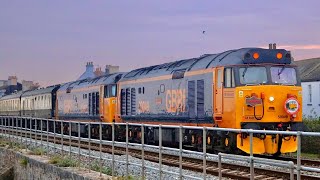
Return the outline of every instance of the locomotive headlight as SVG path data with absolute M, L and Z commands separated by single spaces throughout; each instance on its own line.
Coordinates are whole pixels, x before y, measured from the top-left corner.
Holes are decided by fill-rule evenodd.
M 272 102 L 276 99 L 272 96 L 270 96 L 269 99 L 270 102 Z

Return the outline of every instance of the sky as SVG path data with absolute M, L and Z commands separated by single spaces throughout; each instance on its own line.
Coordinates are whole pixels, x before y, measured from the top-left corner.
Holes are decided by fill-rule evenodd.
M 118 65 L 123 72 L 138 68 L 187 58 L 198 57 L 203 54 L 210 53 L 217 53 L 227 50 L 245 47 L 266 47 L 270 43 L 277 43 L 277 47 L 291 50 L 295 60 L 320 57 L 320 13 L 319 9 L 320 1 L 316 0 L 301 1 L 295 0 L 270 0 L 266 1 L 248 0 L 237 1 L 231 0 L 218 1 L 208 0 L 161 0 L 157 1 L 143 0 L 97 0 L 93 1 L 83 0 L 56 0 L 52 1 L 36 0 L 21 1 L 13 0 L 1 0 L 0 11 L 0 79 L 6 79 L 10 75 L 18 75 L 18 81 L 25 80 L 32 80 L 39 83 L 43 86 L 76 80 L 84 72 L 86 62 L 91 61 L 97 66 L 104 68 L 106 64 Z

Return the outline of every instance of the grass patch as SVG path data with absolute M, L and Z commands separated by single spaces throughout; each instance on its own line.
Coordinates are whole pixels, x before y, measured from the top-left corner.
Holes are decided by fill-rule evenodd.
M 26 167 L 28 163 L 28 159 L 25 157 L 24 157 L 20 159 L 20 164 L 25 167 Z
M 45 151 L 43 148 L 37 147 L 39 148 L 35 148 L 31 149 L 31 150 L 29 154 L 34 155 L 44 155 Z
M 117 180 L 139 180 L 139 179 L 134 177 L 130 175 L 129 174 L 128 178 L 125 176 L 117 177 Z
M 56 156 L 51 157 L 49 161 L 50 164 L 54 164 L 60 167 L 76 167 L 77 165 L 77 161 L 69 157 L 69 156 L 67 157 L 55 155 Z
M 95 161 L 91 164 L 90 165 L 90 169 L 94 171 L 100 172 L 100 165 L 99 161 Z M 105 166 L 101 167 L 101 172 L 104 174 L 111 175 L 112 173 L 112 169 L 108 167 L 103 167 Z

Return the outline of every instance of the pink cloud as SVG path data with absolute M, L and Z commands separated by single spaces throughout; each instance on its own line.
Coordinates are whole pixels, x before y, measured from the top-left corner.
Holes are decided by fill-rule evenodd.
M 320 45 L 314 44 L 310 44 L 312 45 L 283 45 L 277 46 L 277 49 L 281 49 L 294 50 L 320 50 Z M 265 48 L 269 48 L 266 46 L 262 47 Z

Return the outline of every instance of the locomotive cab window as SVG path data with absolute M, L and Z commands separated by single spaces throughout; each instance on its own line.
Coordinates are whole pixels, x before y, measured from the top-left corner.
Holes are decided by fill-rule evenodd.
M 234 88 L 235 86 L 235 81 L 234 72 L 233 68 L 225 68 L 224 71 L 224 87 L 227 88 Z
M 297 84 L 297 78 L 296 80 L 297 75 L 296 74 L 296 70 L 293 68 L 291 67 L 280 66 L 276 67 L 272 67 L 270 68 L 271 74 L 271 78 L 273 83 L 278 84 L 293 85 Z
M 267 75 L 267 71 L 265 67 L 251 66 L 246 66 L 248 67 L 243 67 L 239 68 L 239 72 L 240 82 L 242 85 L 253 85 L 266 84 L 268 81 Z
M 104 87 L 104 98 L 115 97 L 117 96 L 117 85 L 115 84 L 111 84 L 113 85 L 108 85 Z

